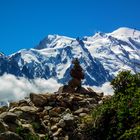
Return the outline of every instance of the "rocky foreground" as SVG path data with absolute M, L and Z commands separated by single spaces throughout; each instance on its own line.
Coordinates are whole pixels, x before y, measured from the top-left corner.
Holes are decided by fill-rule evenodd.
M 103 94 L 99 94 L 88 88 L 88 92 L 78 93 L 63 93 L 59 92 L 52 94 L 47 93 L 45 94 L 38 94 L 31 93 L 29 98 L 27 98 L 18 102 L 15 102 L 11 103 L 9 107 L 4 107 L 0 108 L 0 140 L 86 140 L 82 133 L 82 128 L 83 130 L 84 125 L 82 122 L 82 118 L 86 116 L 87 116 L 94 107 L 98 104 L 102 102 L 105 97 Z

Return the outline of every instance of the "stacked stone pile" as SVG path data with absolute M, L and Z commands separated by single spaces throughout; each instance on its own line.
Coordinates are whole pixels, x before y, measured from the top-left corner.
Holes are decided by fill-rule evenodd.
M 0 110 L 0 140 L 26 140 L 31 139 L 31 137 L 35 138 L 32 140 L 48 140 L 46 139 L 55 140 L 75 140 L 77 139 L 82 140 L 81 135 L 82 135 L 80 130 L 81 126 L 81 118 L 86 116 L 97 104 L 101 102 L 103 98 L 103 94 L 99 94 L 95 93 L 92 89 L 87 89 L 89 90 L 83 90 L 87 92 L 80 94 L 82 93 L 61 93 L 60 90 L 57 92 L 53 94 L 45 93 L 47 94 L 37 94 L 31 93 L 29 98 L 27 98 L 18 102 L 11 103 L 9 107 L 1 107 Z

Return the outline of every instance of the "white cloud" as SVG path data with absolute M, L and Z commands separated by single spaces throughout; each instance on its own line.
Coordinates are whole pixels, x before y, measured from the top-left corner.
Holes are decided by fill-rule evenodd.
M 113 95 L 114 93 L 114 91 L 111 85 L 110 86 L 110 82 L 108 82 L 104 83 L 101 87 L 92 86 L 94 87 L 92 89 L 97 92 L 104 92 L 104 95 Z
M 33 80 L 29 80 L 25 78 L 18 78 L 10 74 L 4 74 L 4 75 L 0 77 L 0 105 L 4 103 L 4 104 L 9 102 L 10 101 L 16 101 L 28 96 L 31 92 L 39 94 L 40 93 L 46 93 L 50 92 L 52 93 L 58 90 L 59 87 L 63 85 L 58 84 L 56 80 L 52 79 L 48 79 L 48 80 L 38 78 Z M 99 92 L 104 92 L 105 95 L 111 95 L 113 94 L 113 90 L 109 82 L 108 82 L 99 87 L 94 87 L 96 86 L 91 87 L 94 91 Z
M 0 77 L 0 102 L 3 102 L 14 101 L 22 99 L 27 96 L 32 92 L 37 93 L 43 93 L 54 92 L 58 90 L 58 89 L 61 85 L 57 83 L 54 79 L 51 79 L 47 80 L 38 78 L 34 80 L 28 80 L 24 78 L 18 78 L 12 75 L 8 74 L 4 74 L 4 75 Z
M 104 95 L 113 95 L 114 93 L 114 91 L 111 85 L 110 86 L 110 82 L 107 82 L 105 83 L 101 86 L 84 86 L 85 88 L 89 87 L 94 90 L 94 91 L 98 93 L 102 93 L 103 91 Z

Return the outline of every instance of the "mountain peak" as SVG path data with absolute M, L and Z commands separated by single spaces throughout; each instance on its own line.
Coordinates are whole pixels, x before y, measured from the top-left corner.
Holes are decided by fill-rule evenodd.
M 107 34 L 113 36 L 113 37 L 122 38 L 134 37 L 135 38 L 140 38 L 140 31 L 138 31 L 138 30 L 126 27 L 121 27 L 111 33 Z
M 60 37 L 59 35 L 55 34 L 51 34 L 46 37 L 46 38 L 52 40 L 57 38 Z
M 71 43 L 72 40 L 76 40 L 74 38 L 66 37 L 67 36 L 62 36 L 55 34 L 53 35 L 49 35 L 46 37 L 41 41 L 40 41 L 39 45 L 36 46 L 35 49 L 40 49 L 38 50 L 48 48 L 52 48 L 63 45 L 66 43 Z
M 140 71 L 139 64 L 140 66 L 140 31 L 133 29 L 122 27 L 111 33 L 103 33 L 99 32 L 94 35 L 95 36 L 85 37 L 81 40 L 80 38 L 75 39 L 64 36 L 54 35 L 49 35 L 41 41 L 39 45 L 35 49 L 21 50 L 13 55 L 11 55 L 8 57 L 0 57 L 0 75 L 3 75 L 3 73 L 8 73 L 13 74 L 17 76 L 23 76 L 32 79 L 41 77 L 42 78 L 48 79 L 53 77 L 56 81 L 63 84 L 67 82 L 70 77 L 68 73 L 70 70 L 71 62 L 74 58 L 78 58 L 80 62 L 82 67 L 85 71 L 86 77 L 82 84 L 93 86 L 94 85 L 99 85 L 103 84 L 107 81 L 109 81 L 115 76 L 116 76 L 119 71 L 124 70 L 130 70 L 135 73 Z
M 4 55 L 1 51 L 0 53 L 0 57 L 4 56 Z

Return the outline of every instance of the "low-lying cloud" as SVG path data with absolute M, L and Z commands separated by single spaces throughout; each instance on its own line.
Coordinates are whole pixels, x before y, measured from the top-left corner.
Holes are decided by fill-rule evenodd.
M 97 92 L 104 92 L 104 95 L 113 95 L 114 93 L 114 91 L 111 85 L 110 86 L 110 82 L 108 82 L 104 83 L 101 87 L 92 86 L 94 87 L 92 89 Z
M 57 83 L 54 79 L 49 79 L 47 80 L 38 78 L 33 80 L 29 80 L 25 78 L 18 78 L 13 75 L 9 74 L 4 74 L 4 75 L 0 77 L 0 102 L 5 102 L 14 101 L 22 99 L 27 96 L 32 92 L 40 94 L 38 93 L 41 93 L 54 92 L 58 90 L 58 89 L 61 85 Z
M 0 77 L 0 105 L 4 104 L 4 105 L 9 103 L 11 101 L 16 101 L 24 98 L 25 97 L 29 96 L 29 95 L 31 92 L 39 94 L 40 93 L 46 93 L 50 92 L 52 93 L 58 90 L 59 87 L 63 85 L 59 84 L 58 84 L 56 80 L 52 79 L 44 80 L 46 79 L 38 78 L 33 80 L 29 80 L 23 77 L 19 78 L 15 77 L 14 75 L 8 74 L 4 74 L 4 75 Z M 108 94 L 112 95 L 113 94 L 113 90 L 109 82 L 108 82 L 99 87 L 94 87 L 96 86 L 91 87 L 94 91 L 99 92 L 104 92 L 106 96 Z

